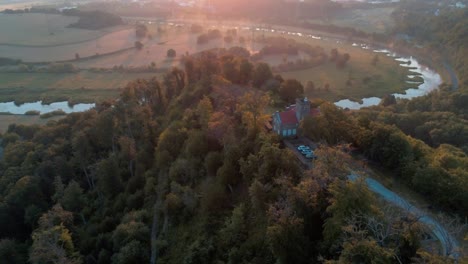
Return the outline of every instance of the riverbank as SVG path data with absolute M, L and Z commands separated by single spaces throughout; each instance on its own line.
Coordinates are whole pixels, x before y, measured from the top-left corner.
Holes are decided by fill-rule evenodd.
M 0 114 L 0 133 L 2 134 L 7 132 L 8 128 L 11 124 L 22 125 L 45 125 L 49 122 L 52 121 L 56 121 L 61 119 L 65 117 L 63 116 L 55 116 L 48 118 L 41 118 L 40 116 L 20 115 L 4 114 Z

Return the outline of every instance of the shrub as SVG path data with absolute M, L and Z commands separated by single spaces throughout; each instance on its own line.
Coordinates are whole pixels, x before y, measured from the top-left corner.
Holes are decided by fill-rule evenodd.
M 137 24 L 139 25 L 136 25 L 135 31 L 137 39 L 138 38 L 143 38 L 147 36 L 148 32 L 148 27 L 147 29 L 146 25 L 142 24 Z
M 40 118 L 45 119 L 50 118 L 54 116 L 59 116 L 66 115 L 66 113 L 62 110 L 56 110 L 54 111 L 40 115 Z
M 79 69 L 72 64 L 70 63 L 53 63 L 49 65 L 46 71 L 50 73 L 73 73 L 78 71 Z
M 26 112 L 25 115 L 32 115 L 30 116 L 35 115 L 40 115 L 40 111 L 34 110 L 30 110 Z
M 176 57 L 176 51 L 173 49 L 169 49 L 167 52 L 167 57 L 172 58 Z
M 135 48 L 137 48 L 139 50 L 143 49 L 144 45 L 144 44 L 139 41 L 136 41 L 135 44 Z
M 200 25 L 196 24 L 192 24 L 191 27 L 191 33 L 201 33 L 203 31 L 203 27 Z
M 231 36 L 225 36 L 224 39 L 225 42 L 228 43 L 232 43 L 233 39 L 233 37 Z

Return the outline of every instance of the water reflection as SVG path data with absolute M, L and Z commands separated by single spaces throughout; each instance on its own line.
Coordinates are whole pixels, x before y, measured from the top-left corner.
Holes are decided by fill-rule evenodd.
M 17 114 L 24 114 L 30 111 L 38 111 L 43 114 L 59 110 L 61 110 L 66 113 L 81 112 L 86 111 L 96 106 L 94 103 L 86 104 L 81 103 L 71 106 L 66 102 L 57 102 L 49 104 L 43 104 L 42 101 L 33 102 L 33 103 L 26 103 L 19 105 L 17 105 L 13 102 L 0 103 L 0 112 L 6 113 Z
M 413 79 L 419 76 L 423 79 L 423 83 L 412 81 L 408 81 L 406 83 L 415 84 L 415 87 L 407 89 L 404 93 L 394 93 L 393 95 L 397 98 L 411 99 L 412 98 L 422 96 L 427 94 L 433 90 L 437 89 L 442 82 L 441 75 L 425 66 L 422 66 L 417 60 L 412 57 L 397 57 L 397 55 L 388 50 L 383 49 L 381 50 L 372 50 L 376 53 L 383 53 L 390 57 L 394 57 L 396 61 L 401 62 L 400 67 L 408 67 L 410 72 L 416 74 L 410 74 L 406 76 L 410 79 Z M 348 99 L 342 100 L 335 103 L 338 107 L 353 109 L 353 110 L 380 104 L 381 99 L 376 97 L 371 97 L 362 99 L 362 103 L 355 102 Z

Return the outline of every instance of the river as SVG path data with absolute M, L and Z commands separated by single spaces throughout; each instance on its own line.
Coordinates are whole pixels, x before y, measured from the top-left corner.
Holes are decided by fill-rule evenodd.
M 371 52 L 385 54 L 400 62 L 400 67 L 405 67 L 409 68 L 408 80 L 407 83 L 411 83 L 415 85 L 415 87 L 407 89 L 404 93 L 394 93 L 393 95 L 397 98 L 409 99 L 425 95 L 439 87 L 442 83 L 442 79 L 439 73 L 421 64 L 413 57 L 406 57 L 400 56 L 394 52 L 386 49 L 375 49 L 367 44 L 352 43 L 352 47 L 368 50 Z M 339 43 L 344 43 L 345 41 L 338 37 L 325 37 L 312 34 L 308 29 L 294 29 L 290 27 L 285 27 L 276 25 L 267 27 L 261 26 L 254 26 L 250 23 L 243 22 L 235 24 L 228 22 L 221 25 L 217 24 L 216 26 L 224 28 L 229 27 L 233 27 L 241 30 L 267 32 L 277 33 L 281 35 L 288 35 L 297 36 L 305 38 L 310 38 L 327 42 L 331 41 Z M 361 98 L 361 102 L 357 102 L 346 99 L 335 102 L 335 105 L 344 108 L 355 110 L 365 107 L 373 106 L 377 105 L 381 102 L 381 98 L 375 97 Z M 182 25 L 201 22 L 196 20 L 192 21 L 187 21 L 173 20 L 175 21 L 167 22 L 169 24 Z M 410 81 L 416 76 L 420 76 L 423 80 L 422 83 Z M 166 22 L 154 21 L 160 23 L 164 23 Z M 205 21 L 205 25 L 210 24 Z M 149 21 L 147 20 L 143 20 L 140 22 Z
M 397 61 L 401 62 L 399 67 L 408 67 L 410 72 L 407 83 L 414 83 L 415 87 L 407 89 L 404 93 L 394 93 L 393 95 L 397 98 L 411 99 L 412 98 L 425 95 L 438 88 L 442 82 L 442 78 L 438 73 L 427 67 L 422 65 L 414 57 L 402 57 L 389 50 L 383 49 L 373 49 L 367 44 L 362 44 L 352 43 L 353 47 L 369 50 L 369 52 L 381 53 L 393 58 Z M 80 104 L 70 108 L 66 102 L 53 103 L 49 105 L 45 105 L 40 102 L 30 103 L 18 106 L 12 102 L 4 103 L 0 103 L 0 112 L 9 112 L 15 114 L 23 114 L 30 110 L 34 110 L 45 113 L 61 109 L 67 113 L 85 111 L 93 107 L 95 104 Z M 292 31 L 291 29 L 274 27 L 277 29 L 267 28 L 261 26 L 257 27 L 240 23 L 235 26 L 242 30 L 255 31 L 262 31 L 275 32 L 286 35 L 291 35 L 308 38 L 318 39 L 324 41 L 335 41 L 342 42 L 342 40 L 338 40 L 334 38 L 323 37 L 311 34 L 306 30 L 299 32 L 299 30 Z M 381 102 L 381 98 L 375 97 L 370 97 L 366 98 L 362 98 L 360 103 L 346 99 L 334 103 L 341 108 L 356 109 L 377 105 Z M 416 76 L 420 76 L 423 80 L 422 83 L 410 81 Z M 189 22 L 173 21 L 181 25 L 191 23 Z M 155 20 L 155 22 L 163 23 L 165 22 L 159 22 Z M 172 25 L 172 22 L 166 22 Z M 226 24 L 221 26 L 226 26 Z
M 96 106 L 92 103 L 86 104 L 82 103 L 71 106 L 66 101 L 62 102 L 57 102 L 49 104 L 43 104 L 42 101 L 36 101 L 38 102 L 26 103 L 19 105 L 17 105 L 13 102 L 0 103 L 0 113 L 7 113 L 23 115 L 29 111 L 38 111 L 43 114 L 59 110 L 61 110 L 66 113 L 81 112 L 86 111 Z
M 433 70 L 420 64 L 414 57 L 400 57 L 395 53 L 388 50 L 373 50 L 373 52 L 386 54 L 387 56 L 395 58 L 396 61 L 401 62 L 399 67 L 408 67 L 410 73 L 407 77 L 411 79 L 419 75 L 423 79 L 423 83 L 419 84 L 418 82 L 407 81 L 407 83 L 413 83 L 416 87 L 407 89 L 404 93 L 394 93 L 393 95 L 397 98 L 409 99 L 425 95 L 434 90 L 437 89 L 442 82 L 441 76 Z M 363 98 L 361 103 L 359 102 L 352 101 L 348 99 L 340 100 L 334 104 L 340 107 L 351 109 L 357 109 L 377 105 L 381 102 L 381 99 L 377 97 L 370 97 L 368 98 Z M 356 45 L 352 45 L 368 49 L 368 46 Z

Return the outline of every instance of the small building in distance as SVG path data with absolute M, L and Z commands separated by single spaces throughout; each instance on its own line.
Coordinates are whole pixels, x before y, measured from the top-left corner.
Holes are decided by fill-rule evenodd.
M 300 122 L 307 116 L 317 116 L 320 112 L 318 108 L 311 108 L 311 102 L 306 98 L 296 98 L 296 103 L 286 108 L 286 110 L 281 112 L 278 111 L 273 114 L 273 131 L 279 135 L 283 137 L 296 137 L 298 132 Z

